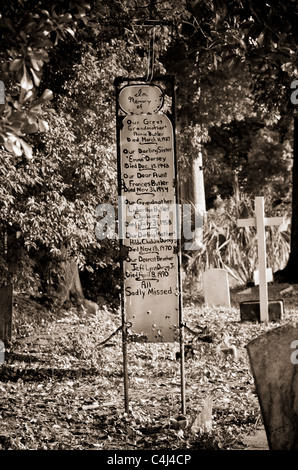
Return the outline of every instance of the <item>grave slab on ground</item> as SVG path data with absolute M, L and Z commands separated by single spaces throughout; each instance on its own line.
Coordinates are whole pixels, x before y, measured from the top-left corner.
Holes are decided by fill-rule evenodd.
M 250 322 L 261 322 L 260 313 L 260 302 L 258 301 L 248 300 L 250 301 L 245 301 L 240 303 L 240 314 L 241 322 L 249 321 Z M 284 310 L 283 305 L 283 300 L 273 300 L 268 302 L 268 316 L 269 322 L 280 321 L 283 317 Z
M 214 268 L 208 270 L 203 273 L 203 278 L 204 296 L 205 302 L 208 306 L 212 306 L 225 307 L 230 308 L 230 295 L 228 273 L 223 269 L 218 269 Z
M 294 323 L 274 329 L 267 333 L 253 340 L 247 344 L 247 348 L 250 364 L 254 379 L 269 446 L 269 450 L 298 450 L 298 326 Z

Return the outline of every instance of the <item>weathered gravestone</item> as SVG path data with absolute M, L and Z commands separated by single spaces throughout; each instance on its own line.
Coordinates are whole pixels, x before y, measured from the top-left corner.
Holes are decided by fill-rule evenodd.
M 254 379 L 270 450 L 298 450 L 298 328 L 296 324 L 292 324 L 277 328 L 253 340 L 247 344 L 247 348 L 250 364 Z
M 209 306 L 218 306 L 230 308 L 230 293 L 229 286 L 228 273 L 223 269 L 209 269 L 203 273 L 203 282 L 205 303 Z
M 0 287 L 0 338 L 7 347 L 11 341 L 12 329 L 12 325 L 13 293 L 13 289 L 12 284 L 8 284 Z

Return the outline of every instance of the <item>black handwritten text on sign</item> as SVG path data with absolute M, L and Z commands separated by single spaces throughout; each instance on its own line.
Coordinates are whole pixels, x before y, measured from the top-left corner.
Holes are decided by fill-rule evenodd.
M 120 106 L 126 114 L 120 134 L 121 200 L 123 242 L 129 249 L 129 255 L 124 264 L 124 304 L 126 320 L 132 323 L 131 332 L 145 336 L 149 342 L 170 342 L 178 340 L 179 322 L 179 295 L 178 272 L 176 195 L 173 127 L 169 118 L 159 110 L 163 107 L 163 97 L 161 89 L 154 85 L 130 85 L 123 88 L 119 95 Z

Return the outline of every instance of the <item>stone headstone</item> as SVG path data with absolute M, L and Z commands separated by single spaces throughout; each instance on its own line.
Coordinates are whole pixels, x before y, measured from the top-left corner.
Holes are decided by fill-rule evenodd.
M 209 306 L 217 306 L 226 307 L 230 308 L 230 293 L 229 286 L 228 273 L 223 269 L 209 269 L 203 273 L 203 282 L 205 303 Z
M 11 341 L 12 329 L 12 314 L 13 292 L 13 288 L 11 284 L 7 284 L 9 285 L 4 285 L 0 287 L 0 338 L 7 347 Z
M 267 437 L 270 450 L 298 450 L 298 328 L 296 324 L 279 327 L 272 330 L 247 344 L 247 349 L 251 368 L 253 375 Z

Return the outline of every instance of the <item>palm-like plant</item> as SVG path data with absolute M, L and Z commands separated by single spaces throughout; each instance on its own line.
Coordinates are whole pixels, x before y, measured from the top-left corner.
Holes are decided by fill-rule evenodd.
M 237 227 L 237 219 L 254 217 L 254 201 L 249 197 L 242 194 L 239 201 L 232 197 L 227 200 L 220 202 L 215 209 L 209 210 L 204 224 L 203 237 L 203 249 L 196 251 L 189 251 L 183 253 L 185 271 L 188 276 L 193 276 L 197 277 L 208 268 L 222 268 L 226 269 L 228 273 L 234 277 L 239 284 L 245 284 L 253 278 L 253 272 L 258 269 L 258 256 L 257 249 L 256 228 L 252 227 Z M 266 228 L 267 262 L 267 266 L 272 268 L 273 271 L 280 269 L 285 265 L 289 254 L 289 244 L 290 236 L 288 230 L 282 232 L 276 226 L 270 226 Z

